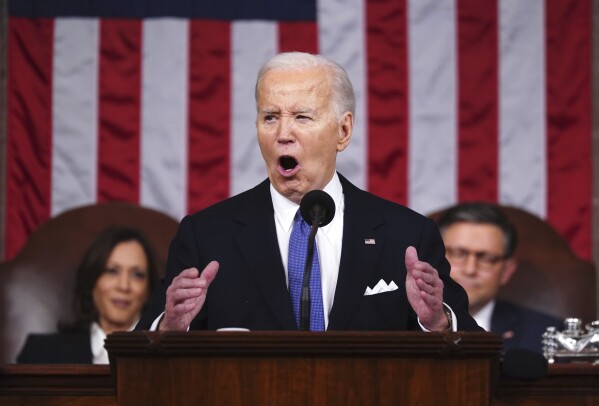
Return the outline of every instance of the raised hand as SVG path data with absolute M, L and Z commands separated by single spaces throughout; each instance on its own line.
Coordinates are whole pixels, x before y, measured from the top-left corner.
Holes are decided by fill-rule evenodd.
M 406 292 L 409 302 L 416 313 L 421 324 L 430 331 L 443 331 L 448 328 L 449 324 L 443 308 L 443 281 L 439 278 L 438 273 L 430 264 L 418 260 L 417 250 L 413 247 L 407 247 L 405 255 L 405 263 L 407 271 L 406 284 Z
M 164 316 L 159 325 L 159 331 L 186 331 L 193 320 L 199 312 L 204 304 L 209 286 L 214 279 L 219 269 L 219 263 L 215 261 L 211 261 L 204 269 L 200 276 L 197 268 L 189 268 L 182 271 L 178 276 L 174 278 L 171 284 L 167 289 L 166 294 L 166 304 Z

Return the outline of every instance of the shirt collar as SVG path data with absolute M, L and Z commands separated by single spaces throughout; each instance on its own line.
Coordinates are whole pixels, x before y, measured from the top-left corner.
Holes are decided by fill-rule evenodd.
M 492 315 L 495 305 L 495 300 L 492 300 L 488 303 L 475 314 L 472 315 L 472 316 L 480 327 L 484 328 L 487 331 L 491 331 L 491 323 Z
M 278 192 L 271 183 L 270 185 L 270 189 L 276 220 L 286 232 L 290 233 L 293 225 L 293 221 L 299 206 L 299 205 L 289 200 Z M 335 203 L 336 211 L 336 216 L 339 211 L 343 197 L 343 189 L 337 173 L 335 172 L 330 182 L 325 186 L 324 191 L 330 195 Z M 329 226 L 324 226 L 325 230 Z
M 92 354 L 94 360 L 98 360 L 102 358 L 105 350 L 104 347 L 104 342 L 106 338 L 106 334 L 97 322 L 93 322 L 90 327 L 91 348 Z
M 108 363 L 108 358 L 106 350 L 104 347 L 106 336 L 105 332 L 97 322 L 93 322 L 90 326 L 90 336 L 92 356 L 95 364 L 104 364 Z M 136 327 L 137 321 L 129 327 L 127 331 L 131 331 Z

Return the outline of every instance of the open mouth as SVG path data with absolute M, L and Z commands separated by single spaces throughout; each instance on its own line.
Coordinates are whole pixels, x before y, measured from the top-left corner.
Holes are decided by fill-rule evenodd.
M 281 167 L 284 171 L 289 172 L 293 171 L 298 165 L 298 163 L 296 159 L 290 156 L 284 156 L 279 159 L 279 163 Z

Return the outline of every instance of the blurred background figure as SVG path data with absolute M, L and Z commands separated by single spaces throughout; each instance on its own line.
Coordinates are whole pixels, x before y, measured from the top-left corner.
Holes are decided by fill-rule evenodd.
M 78 267 L 72 306 L 74 317 L 73 322 L 58 324 L 58 333 L 29 335 L 17 359 L 18 363 L 83 363 L 108 364 L 108 358 L 104 345 L 106 335 L 116 331 L 128 331 L 134 328 L 146 303 L 158 274 L 156 257 L 151 246 L 144 235 L 136 229 L 124 227 L 111 227 L 102 232 L 88 249 Z
M 458 204 L 446 210 L 439 219 L 438 223 L 446 248 L 446 255 L 451 265 L 451 275 L 466 291 L 468 295 L 470 313 L 481 327 L 502 336 L 504 340 L 504 350 L 515 348 L 523 348 L 538 352 L 542 351 L 542 335 L 548 326 L 554 326 L 560 330 L 564 327 L 561 320 L 553 316 L 509 302 L 497 299 L 498 292 L 502 286 L 506 285 L 517 269 L 517 262 L 514 257 L 517 241 L 515 229 L 495 205 L 475 202 Z

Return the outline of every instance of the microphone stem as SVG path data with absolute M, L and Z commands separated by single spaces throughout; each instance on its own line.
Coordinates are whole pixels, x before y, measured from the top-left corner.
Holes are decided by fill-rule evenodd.
M 315 238 L 321 219 L 320 217 L 314 217 L 308 240 L 307 254 L 302 283 L 302 291 L 300 301 L 300 330 L 305 331 L 310 331 L 310 316 L 311 302 L 309 284 L 311 274 L 314 251 Z

